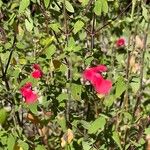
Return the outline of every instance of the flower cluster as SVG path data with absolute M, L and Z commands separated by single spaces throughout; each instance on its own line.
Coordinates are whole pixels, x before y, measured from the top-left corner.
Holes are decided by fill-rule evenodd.
M 84 71 L 83 73 L 83 77 L 85 80 L 89 80 L 91 84 L 92 84 L 96 92 L 103 95 L 108 94 L 112 86 L 112 82 L 109 80 L 104 79 L 101 73 L 104 72 L 108 71 L 107 70 L 107 67 L 103 65 L 97 65 L 99 66 L 89 68 Z
M 20 88 L 20 92 L 25 99 L 25 101 L 28 105 L 29 104 L 36 102 L 38 98 L 38 96 L 36 92 L 32 90 L 32 84 L 33 83 L 29 82 L 27 83 L 23 86 Z M 43 75 L 43 73 L 39 65 L 38 64 L 34 64 L 33 66 L 33 70 L 31 74 L 32 77 L 36 79 L 41 78 Z
M 119 38 L 116 42 L 116 47 L 120 48 L 121 47 L 125 46 L 125 39 L 123 38 Z
M 27 83 L 23 86 L 21 87 L 20 91 L 22 95 L 25 99 L 25 101 L 28 105 L 29 104 L 36 102 L 38 97 L 37 93 L 35 93 L 32 89 L 32 84 L 33 83 L 29 82 Z

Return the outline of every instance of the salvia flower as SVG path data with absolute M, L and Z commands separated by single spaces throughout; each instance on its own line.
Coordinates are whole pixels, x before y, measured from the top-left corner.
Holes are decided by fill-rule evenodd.
M 35 93 L 32 89 L 32 83 L 29 82 L 27 83 L 23 86 L 20 88 L 20 91 L 22 95 L 25 99 L 25 101 L 27 104 L 31 104 L 37 101 L 38 97 L 37 93 Z
M 125 39 L 123 38 L 119 38 L 116 42 L 116 47 L 119 47 L 117 48 L 125 46 Z
M 108 71 L 107 70 L 107 67 L 103 65 L 99 65 L 95 67 L 87 68 L 83 73 L 83 78 L 86 80 L 90 81 L 90 82 L 93 86 L 95 90 L 98 94 L 102 94 L 104 95 L 109 93 L 112 86 L 112 82 L 109 80 L 104 79 L 101 73 L 104 72 Z
M 39 65 L 40 64 L 34 64 L 33 66 L 33 70 L 31 74 L 33 78 L 37 78 L 35 79 L 40 78 L 43 76 L 43 73 Z

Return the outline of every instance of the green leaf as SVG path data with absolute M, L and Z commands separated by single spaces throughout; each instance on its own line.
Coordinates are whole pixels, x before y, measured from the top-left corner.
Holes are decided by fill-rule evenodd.
M 33 22 L 30 18 L 30 22 L 28 19 L 25 19 L 25 26 L 27 30 L 27 31 L 31 32 L 33 28 Z
M 50 0 L 44 0 L 44 4 L 47 9 L 50 3 Z
M 74 9 L 72 5 L 69 1 L 66 0 L 65 3 L 66 8 L 69 12 L 74 13 Z
M 85 129 L 88 129 L 90 127 L 90 123 L 86 121 L 82 120 L 80 122 Z
M 88 133 L 91 134 L 95 134 L 99 129 L 102 130 L 103 130 L 106 123 L 106 119 L 104 117 L 100 117 L 98 118 L 92 123 L 91 124 L 89 128 L 88 129 Z
M 36 145 L 38 146 L 34 149 L 37 150 L 46 150 L 46 148 L 42 145 Z
M 3 3 L 2 0 L 0 0 L 0 8 L 1 8 Z
M 28 105 L 28 106 L 30 110 L 33 114 L 37 114 L 38 112 L 37 107 L 37 103 L 35 103 Z
M 82 2 L 82 6 L 86 6 L 88 4 L 89 0 L 81 0 Z
M 61 28 L 60 24 L 58 23 L 53 23 L 48 26 L 57 33 L 60 32 L 59 28 Z
M 124 91 L 125 91 L 127 87 L 123 77 L 121 76 L 119 77 L 118 77 L 116 85 L 115 97 L 118 98 L 119 98 Z
M 147 22 L 149 19 L 148 14 L 148 10 L 146 9 L 147 8 L 142 5 L 142 15 Z
M 82 86 L 78 84 L 71 84 L 71 91 L 73 99 L 78 100 L 82 99 L 81 98 L 81 94 Z
M 7 118 L 7 111 L 3 108 L 1 109 L 0 110 L 0 124 L 2 125 L 6 122 Z
M 16 142 L 16 138 L 10 134 L 7 141 L 7 146 L 8 150 L 14 150 L 14 146 Z
M 104 105 L 108 107 L 111 107 L 113 103 L 116 99 L 114 95 L 108 95 L 110 96 L 106 96 L 104 101 Z
M 30 2 L 30 0 L 21 0 L 19 7 L 19 13 L 23 13 L 25 9 L 29 6 Z
M 56 49 L 55 45 L 51 44 L 53 45 L 51 45 L 47 48 L 46 49 L 46 57 L 47 59 L 51 59 L 52 55 L 55 53 Z
M 81 20 L 78 20 L 74 25 L 74 29 L 73 30 L 74 34 L 75 34 L 81 30 L 83 28 L 84 24 Z
M 64 132 L 65 132 L 67 128 L 66 124 L 66 120 L 64 115 L 62 114 L 61 114 L 57 117 L 57 121 L 58 123 L 61 127 Z
M 121 150 L 122 150 L 120 139 L 118 134 L 116 130 L 115 132 L 114 130 L 112 138 L 113 138 L 113 139 L 116 143 L 120 149 Z
M 82 141 L 83 150 L 90 150 L 91 148 L 91 147 L 90 143 Z
M 144 133 L 147 135 L 150 135 L 150 127 L 148 128 L 146 128 Z
M 96 15 L 100 16 L 102 12 L 102 4 L 101 0 L 96 0 L 94 7 L 94 11 Z
M 108 13 L 108 5 L 107 0 L 102 0 L 102 13 L 103 11 L 105 15 L 106 14 Z
M 68 94 L 66 93 L 61 93 L 57 98 L 57 99 L 59 102 L 59 103 L 63 101 L 68 99 Z
M 73 37 L 70 37 L 68 43 L 68 47 L 66 44 L 65 50 L 70 52 L 74 50 L 75 46 L 75 42 Z
M 23 141 L 19 140 L 18 143 L 19 146 L 22 147 L 23 150 L 29 150 L 29 147 L 27 143 Z
M 48 47 L 53 41 L 55 39 L 54 36 L 50 36 L 51 37 L 42 38 L 40 41 L 40 43 L 43 47 L 44 45 L 44 48 Z

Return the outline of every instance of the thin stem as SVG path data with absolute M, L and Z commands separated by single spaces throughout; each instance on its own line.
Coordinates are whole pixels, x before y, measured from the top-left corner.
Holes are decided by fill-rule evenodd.
M 91 28 L 91 35 L 90 33 L 91 37 L 91 49 L 92 51 L 94 47 L 94 43 L 95 29 L 95 12 L 93 15 L 93 20 Z
M 140 75 L 140 86 L 138 91 L 137 98 L 133 113 L 133 116 L 135 116 L 136 111 L 138 108 L 140 104 L 142 98 L 143 90 L 143 79 L 144 65 L 144 61 L 146 49 L 147 41 L 148 34 L 148 30 L 150 25 L 150 21 L 149 21 L 145 32 L 144 41 L 144 45 L 143 50 L 141 54 L 141 60 Z
M 69 87 L 67 87 L 68 99 L 67 103 L 66 104 L 66 108 L 67 106 L 66 111 L 66 117 L 67 123 L 69 123 L 70 117 L 70 108 L 71 94 L 71 90 L 72 76 L 72 64 L 71 55 L 70 57 L 67 61 L 68 65 L 68 72 L 67 79 L 69 82 Z M 64 22 L 64 26 L 65 34 L 66 38 L 65 39 L 67 48 L 68 46 L 68 42 L 69 38 L 68 40 L 69 36 L 68 29 L 67 14 L 65 4 L 65 0 L 64 0 L 63 5 Z
M 41 3 L 40 8 L 40 9 L 45 19 L 46 28 L 46 32 L 48 36 L 49 34 L 49 30 L 48 25 L 49 19 L 46 12 L 43 2 L 40 0 L 40 5 Z
M 112 22 L 116 20 L 124 14 L 131 5 L 132 3 L 131 1 L 124 10 L 119 13 L 119 15 L 114 18 L 110 21 L 109 21 L 106 23 L 101 27 L 97 29 L 95 34 L 96 34 L 105 27 L 112 23 Z

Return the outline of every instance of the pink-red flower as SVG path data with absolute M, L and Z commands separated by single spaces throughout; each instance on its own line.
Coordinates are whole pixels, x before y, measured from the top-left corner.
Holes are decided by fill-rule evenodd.
M 23 86 L 20 88 L 20 91 L 22 95 L 25 99 L 25 101 L 27 104 L 31 104 L 37 101 L 38 97 L 37 93 L 35 93 L 32 89 L 32 83 L 29 82 L 27 83 Z
M 31 73 L 32 77 L 38 79 L 36 78 L 41 78 L 43 75 L 43 73 L 39 65 L 40 64 L 34 64 L 33 67 L 33 72 Z
M 107 71 L 107 67 L 103 65 L 98 65 L 100 66 L 93 67 L 86 69 L 83 73 L 83 77 L 85 80 L 89 80 L 90 82 L 93 86 L 96 92 L 100 94 L 108 94 L 112 86 L 112 82 L 109 80 L 104 79 L 101 73 Z
M 118 47 L 122 47 L 125 46 L 125 39 L 123 38 L 119 38 L 116 42 L 116 46 Z

